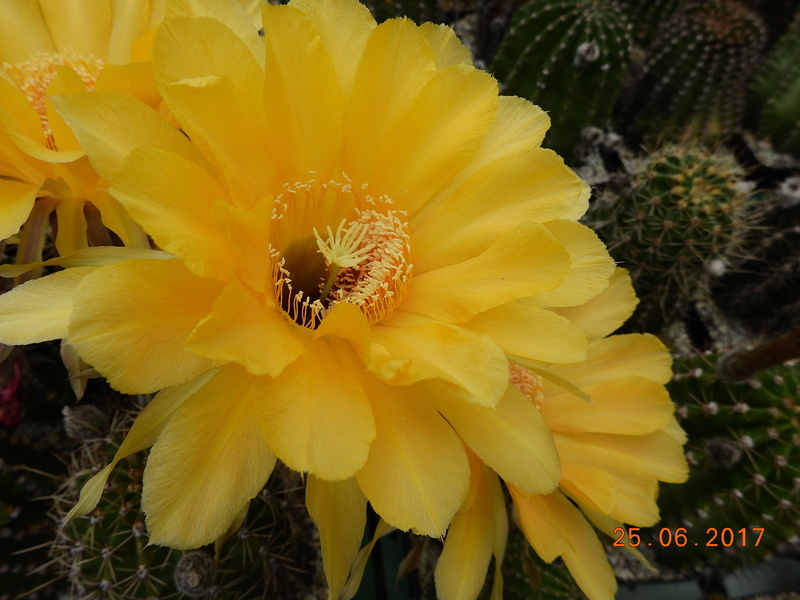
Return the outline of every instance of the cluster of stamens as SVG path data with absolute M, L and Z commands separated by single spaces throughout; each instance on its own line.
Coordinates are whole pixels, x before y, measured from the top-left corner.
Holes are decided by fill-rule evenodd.
M 30 60 L 15 64 L 3 63 L 0 66 L 25 94 L 29 102 L 37 112 L 49 148 L 57 150 L 48 118 L 46 102 L 46 92 L 48 87 L 57 74 L 57 68 L 63 66 L 69 67 L 75 71 L 87 89 L 93 91 L 96 80 L 104 64 L 102 60 L 92 57 L 85 57 L 74 52 L 68 50 L 62 53 L 41 53 Z
M 515 364 L 509 364 L 510 383 L 514 384 L 538 409 L 544 401 L 543 385 L 544 381 L 542 377 L 526 368 Z
M 357 194 L 350 182 L 342 185 L 334 181 L 322 184 L 312 180 L 306 183 L 290 186 L 276 198 L 272 218 L 276 226 L 280 228 L 279 222 L 293 211 L 307 211 L 310 197 L 314 206 L 329 193 L 334 193 L 333 202 L 348 206 L 347 213 L 352 214 L 352 219 L 341 218 L 334 229 L 330 224 L 323 228 L 311 227 L 316 244 L 316 251 L 324 260 L 324 275 L 314 290 L 294 290 L 292 275 L 285 256 L 274 245 L 270 245 L 276 300 L 296 322 L 308 328 L 316 328 L 327 313 L 338 303 L 349 303 L 358 306 L 371 323 L 387 318 L 404 296 L 413 266 L 410 261 L 411 253 L 411 241 L 404 211 L 390 208 L 391 200 L 386 197 L 373 198 L 363 185 Z

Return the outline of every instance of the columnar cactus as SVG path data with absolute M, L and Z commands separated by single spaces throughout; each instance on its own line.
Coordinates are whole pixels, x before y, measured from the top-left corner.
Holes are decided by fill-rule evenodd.
M 759 60 L 766 38 L 766 29 L 760 17 L 738 0 L 695 0 L 684 5 L 660 30 L 658 38 L 651 47 L 642 68 L 642 72 L 619 114 L 619 126 L 654 141 L 665 141 L 675 136 L 716 139 L 737 126 L 743 116 L 746 84 Z
M 763 557 L 797 535 L 800 524 L 800 431 L 800 371 L 797 365 L 786 365 L 763 371 L 744 383 L 723 383 L 716 371 L 716 355 L 677 361 L 675 377 L 669 388 L 676 403 L 681 424 L 688 434 L 687 455 L 690 465 L 690 480 L 678 489 L 664 488 L 660 503 L 663 520 L 655 529 L 668 528 L 674 534 L 678 527 L 684 527 L 689 544 L 681 547 L 672 544 L 660 552 L 661 558 L 669 562 L 698 565 L 699 561 L 734 564 Z M 723 529 L 732 530 L 723 537 Z
M 750 105 L 758 132 L 762 135 L 772 139 L 776 147 L 800 157 L 800 14 L 798 14 L 789 30 L 780 39 L 754 79 L 750 91 Z
M 491 65 L 490 69 L 502 84 L 504 93 L 527 98 L 549 113 L 553 124 L 543 143 L 569 159 L 580 138 L 580 130 L 591 125 L 604 127 L 609 119 L 614 103 L 620 91 L 628 64 L 632 40 L 629 23 L 623 11 L 615 3 L 592 0 L 535 0 L 526 4 L 516 13 Z
M 643 2 L 639 0 L 617 0 L 623 8 L 632 25 L 632 30 L 635 41 L 642 48 L 647 49 L 657 36 L 658 28 L 670 19 L 683 0 L 656 0 L 648 2 Z
M 667 322 L 681 314 L 702 282 L 712 261 L 725 260 L 736 251 L 747 223 L 747 196 L 740 186 L 741 174 L 734 162 L 725 156 L 712 154 L 698 147 L 669 146 L 650 156 L 643 171 L 631 175 L 631 187 L 623 196 L 608 190 L 593 205 L 585 219 L 607 244 L 612 255 L 621 265 L 630 271 L 641 302 L 636 314 L 638 324 L 643 330 L 658 331 Z

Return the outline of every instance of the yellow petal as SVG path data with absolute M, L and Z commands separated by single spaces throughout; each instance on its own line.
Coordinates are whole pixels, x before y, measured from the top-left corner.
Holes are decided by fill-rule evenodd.
M 490 336 L 506 353 L 529 359 L 551 363 L 571 363 L 584 361 L 586 357 L 586 339 L 581 330 L 564 318 L 548 310 L 539 308 L 535 300 L 523 298 L 486 311 L 477 315 L 462 325 L 468 330 Z
M 534 405 L 513 384 L 509 386 L 505 394 L 494 408 L 479 406 L 452 399 L 443 394 L 436 396 L 434 401 L 438 409 L 464 441 L 467 446 L 501 477 L 507 482 L 528 493 L 549 493 L 555 489 L 561 476 L 560 459 L 550 431 Z
M 81 490 L 79 500 L 65 518 L 65 523 L 75 517 L 84 515 L 93 510 L 100 500 L 108 477 L 113 469 L 120 460 L 132 454 L 150 447 L 154 444 L 168 422 L 183 403 L 206 384 L 216 371 L 211 371 L 186 384 L 161 391 L 152 399 L 137 417 L 115 455 L 111 463 L 90 479 Z
M 93 273 L 96 269 L 89 267 L 66 269 L 39 279 L 34 279 L 14 288 L 0 296 L 0 339 L 4 344 L 22 345 L 67 337 L 69 322 L 77 287 L 85 277 Z
M 232 197 L 242 206 L 251 206 L 267 194 L 267 189 L 274 189 L 274 169 L 267 153 L 264 114 L 259 99 L 264 76 L 263 65 L 250 55 L 244 42 L 220 22 L 207 18 L 194 19 L 169 19 L 162 26 L 156 39 L 154 53 L 164 60 L 156 61 L 155 71 L 163 96 L 189 136 L 228 178 Z
M 144 3 L 134 0 L 117 0 L 113 5 L 110 30 L 107 42 L 107 59 L 114 65 L 120 65 L 132 62 L 132 50 L 137 39 L 150 29 L 150 21 L 155 13 L 160 13 L 159 6 L 162 2 L 152 2 Z M 159 20 L 162 15 L 158 14 Z
M 323 564 L 328 584 L 328 600 L 337 600 L 345 584 L 360 546 L 366 524 L 366 499 L 354 479 L 333 482 L 321 480 L 311 474 L 307 479 L 306 496 L 306 503 L 309 513 L 318 527 Z
M 617 268 L 609 280 L 607 288 L 587 302 L 578 306 L 554 308 L 554 311 L 570 320 L 583 330 L 589 340 L 601 339 L 613 333 L 631 316 L 638 302 L 629 274 L 625 269 Z
M 243 508 L 263 487 L 277 461 L 265 442 L 253 414 L 257 403 L 264 400 L 256 392 L 255 379 L 237 367 L 229 366 L 223 368 L 204 386 L 181 405 L 159 436 L 150 453 L 143 479 L 142 504 L 151 543 L 184 549 L 195 548 L 213 541 L 224 533 Z
M 544 225 L 558 240 L 563 240 L 572 262 L 568 275 L 558 288 L 544 294 L 538 300 L 542 306 L 574 306 L 584 303 L 604 290 L 608 285 L 608 281 L 615 269 L 615 264 L 604 244 L 592 230 L 577 222 L 565 220 L 554 220 Z
M 444 25 L 427 22 L 420 25 L 420 30 L 427 40 L 433 50 L 437 69 L 442 69 L 448 66 L 459 64 L 473 67 L 471 52 L 467 47 L 460 41 L 451 27 Z
M 564 216 L 570 212 L 585 188 L 585 184 L 568 170 L 560 157 L 550 150 L 538 148 L 525 148 L 514 153 L 504 155 L 476 172 L 460 186 L 444 196 L 436 196 L 442 201 L 437 206 L 435 199 L 410 219 L 415 225 L 414 247 L 429 250 L 418 252 L 419 256 L 415 256 L 415 270 L 419 273 L 473 257 L 490 245 L 495 239 L 525 220 L 541 223 Z
M 186 270 L 180 260 L 164 261 L 138 260 L 118 262 L 97 270 L 84 280 L 76 292 L 68 342 L 74 345 L 81 356 L 107 378 L 113 387 L 125 393 L 150 393 L 169 386 L 183 384 L 219 364 L 189 352 L 184 347 L 187 338 L 198 322 L 210 312 L 212 303 L 222 290 L 220 285 L 212 281 L 199 279 Z
M 250 53 L 259 63 L 263 68 L 263 41 L 259 39 L 258 29 L 254 24 L 256 20 L 248 13 L 257 12 L 256 7 L 245 7 L 246 2 L 208 2 L 204 0 L 175 0 L 168 3 L 165 12 L 164 20 L 192 17 L 208 18 L 219 22 L 234 33 L 239 39 L 245 43 Z
M 67 122 L 73 129 L 82 146 L 91 157 L 92 164 L 105 179 L 112 180 L 124 163 L 129 153 L 135 148 L 142 146 L 150 146 L 178 154 L 200 165 L 206 164 L 199 152 L 183 134 L 170 127 L 164 119 L 154 110 L 133 97 L 109 92 L 96 92 L 53 98 L 54 103 Z
M 606 553 L 592 528 L 581 513 L 560 493 L 556 492 L 545 499 L 552 515 L 557 521 L 562 533 L 569 540 L 573 550 L 561 555 L 564 562 L 581 589 L 590 600 L 613 600 L 617 590 L 616 579 L 608 561 Z
M 291 6 L 267 6 L 263 13 L 266 47 L 266 56 L 263 103 L 266 122 L 269 151 L 272 156 L 280 157 L 278 179 L 285 182 L 304 181 L 309 178 L 309 170 L 314 170 L 323 182 L 333 178 L 339 179 L 339 157 L 342 141 L 343 99 L 333 62 L 311 20 L 307 15 Z
M 349 98 L 355 76 L 369 35 L 376 25 L 371 13 L 363 4 L 355 0 L 293 0 L 292 7 L 297 8 L 310 17 L 320 36 L 322 43 L 333 60 L 340 87 L 345 98 Z
M 396 326 L 376 326 L 372 328 L 373 343 L 382 346 L 393 360 L 401 359 L 410 361 L 407 369 L 393 379 L 393 383 L 405 385 L 426 379 L 442 379 L 458 386 L 474 397 L 474 402 L 492 407 L 506 390 L 508 379 L 508 365 L 504 352 L 487 336 L 473 335 L 462 329 L 438 323 L 429 323 L 424 325 L 404 328 Z
M 328 338 L 337 338 L 349 341 L 363 363 L 369 365 L 371 360 L 370 349 L 372 331 L 364 313 L 355 305 L 346 302 L 342 302 L 335 305 L 331 311 L 327 313 L 319 326 L 314 332 L 313 339 Z
M 519 298 L 540 295 L 559 286 L 569 270 L 570 259 L 562 244 L 542 225 L 526 221 L 500 237 L 487 249 L 477 256 L 463 262 L 414 276 L 408 286 L 408 294 L 401 305 L 403 310 L 427 316 L 437 320 L 454 323 L 464 322 L 477 314 Z
M 102 59 L 106 59 L 111 21 L 111 3 L 106 0 L 98 0 L 79 2 L 63 2 L 59 0 L 39 0 L 42 11 L 58 52 L 70 50 L 85 56 L 94 56 Z
M 33 208 L 35 199 L 39 191 L 39 187 L 26 182 L 0 178 L 0 196 L 2 200 L 0 204 L 0 240 L 4 240 L 17 232 L 30 214 Z
M 561 490 L 566 489 L 572 497 L 588 505 L 604 514 L 610 514 L 618 504 L 627 502 L 628 498 L 622 495 L 616 485 L 616 477 L 604 469 L 588 465 L 582 465 L 569 462 L 564 462 L 563 467 L 563 476 L 560 484 Z
M 173 255 L 157 250 L 139 248 L 113 247 L 93 247 L 80 249 L 70 255 L 57 257 L 44 261 L 19 265 L 0 265 L 0 277 L 15 277 L 23 273 L 46 266 L 58 265 L 64 267 L 91 267 L 104 266 L 118 261 L 138 259 L 161 260 L 174 259 Z
M 400 529 L 434 537 L 443 536 L 452 518 L 460 507 L 469 489 L 469 464 L 463 445 L 456 434 L 434 408 L 420 398 L 414 387 L 400 388 L 371 381 L 367 391 L 372 399 L 377 433 L 366 464 L 356 475 L 362 490 L 378 514 L 389 523 Z
M 271 301 L 267 302 L 264 297 L 253 292 L 234 279 L 215 301 L 209 315 L 199 323 L 187 341 L 186 348 L 192 352 L 213 360 L 237 362 L 252 374 L 276 377 L 305 350 L 305 343 L 297 325 L 290 321 L 287 315 Z
M 132 96 L 140 100 L 149 106 L 157 108 L 161 100 L 161 96 L 154 80 L 152 61 L 121 65 L 107 65 L 100 71 L 94 86 L 94 91 L 120 93 Z
M 475 500 L 468 506 L 464 506 L 454 517 L 447 534 L 442 552 L 437 561 L 435 572 L 435 584 L 437 597 L 443 600 L 477 599 L 485 581 L 487 571 L 495 545 L 496 527 L 494 505 L 498 497 L 503 505 L 502 494 L 497 477 L 471 455 L 471 471 L 470 494 Z
M 556 557 L 561 556 L 573 577 L 590 600 L 613 600 L 617 587 L 616 580 L 604 550 L 592 528 L 577 508 L 558 491 L 546 496 L 534 496 L 524 497 L 512 488 L 509 488 L 525 536 L 542 559 L 551 563 Z
M 468 163 L 478 148 L 491 124 L 497 109 L 497 83 L 491 76 L 470 66 L 454 65 L 437 71 L 424 86 L 408 109 L 399 115 L 382 140 L 373 142 L 372 151 L 376 153 L 375 165 L 369 180 L 371 186 L 387 195 L 411 216 Z
M 178 154 L 153 147 L 133 149 L 115 174 L 110 191 L 124 206 L 133 219 L 139 222 L 161 248 L 184 258 L 187 267 L 198 275 L 218 279 L 228 278 L 235 264 L 235 255 L 231 243 L 219 226 L 209 215 L 215 205 L 224 195 L 216 181 L 202 168 Z
M 688 469 L 681 445 L 673 438 L 661 430 L 647 435 L 630 436 L 588 433 L 567 435 L 558 433 L 554 434 L 560 457 L 563 463 L 569 462 L 593 466 L 613 472 L 618 472 L 634 476 L 655 477 L 662 481 L 676 483 L 686 481 Z
M 500 164 L 514 155 L 524 155 L 540 146 L 545 133 L 550 123 L 549 117 L 539 108 L 522 98 L 499 96 L 496 117 L 477 151 L 468 164 L 443 188 L 434 197 L 421 211 L 414 215 L 412 221 L 416 227 L 431 215 L 433 211 L 449 199 L 451 195 L 469 179 L 489 165 L 496 162 Z M 577 219 L 587 209 L 589 193 L 588 186 L 584 185 L 579 197 L 580 201 L 563 217 Z M 516 173 L 514 177 L 519 177 L 521 173 Z M 547 156 L 541 153 L 536 156 Z M 555 156 L 551 151 L 550 155 Z
M 56 52 L 56 48 L 38 2 L 0 2 L 0 61 L 12 63 L 17 63 L 29 60 L 39 52 L 50 53 Z
M 270 446 L 282 461 L 294 470 L 311 473 L 322 479 L 339 480 L 351 477 L 364 465 L 376 433 L 370 402 L 358 378 L 351 373 L 353 369 L 346 355 L 351 352 L 343 342 L 315 340 L 308 345 L 306 352 L 291 364 L 274 380 L 263 379 L 264 400 L 258 404 L 255 415 Z
M 672 360 L 670 354 L 656 336 L 645 334 L 627 334 L 612 336 L 589 344 L 586 364 L 576 365 L 555 365 L 551 368 L 556 374 L 570 381 L 581 388 L 601 382 L 629 376 L 636 375 L 657 383 L 664 384 L 670 380 L 672 375 Z
M 519 525 L 528 541 L 543 561 L 550 563 L 558 557 L 573 549 L 571 542 L 561 530 L 560 524 L 551 509 L 546 496 L 535 494 L 526 494 L 516 489 L 513 485 L 508 485 L 508 490 L 513 501 Z M 561 495 L 558 491 L 552 493 L 552 496 Z
M 407 19 L 391 19 L 372 29 L 366 43 L 353 85 L 352 100 L 346 115 L 345 129 L 347 133 L 343 139 L 342 169 L 355 181 L 370 182 L 377 158 L 376 149 L 380 147 L 389 129 L 413 102 L 422 88 L 435 71 L 434 53 L 422 34 L 414 23 Z
M 628 435 L 637 435 L 653 432 L 666 426 L 672 418 L 674 407 L 664 386 L 655 382 L 636 375 L 632 375 L 590 385 L 585 385 L 580 388 L 591 396 L 590 404 L 568 393 L 548 398 L 539 406 L 542 415 L 550 428 L 555 431 L 564 432 L 580 432 L 613 433 Z

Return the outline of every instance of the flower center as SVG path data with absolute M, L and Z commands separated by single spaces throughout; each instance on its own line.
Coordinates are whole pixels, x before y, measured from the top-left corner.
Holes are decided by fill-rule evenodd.
M 48 54 L 42 52 L 31 60 L 15 64 L 3 63 L 0 66 L 25 94 L 29 102 L 38 113 L 46 139 L 48 147 L 55 150 L 55 142 L 48 118 L 46 103 L 46 90 L 57 73 L 57 67 L 64 66 L 71 68 L 75 71 L 89 91 L 93 91 L 95 82 L 104 64 L 101 60 L 93 57 L 85 57 L 70 50 L 62 54 L 58 53 Z
M 538 409 L 544 400 L 543 385 L 544 381 L 542 377 L 526 368 L 515 364 L 510 364 L 509 368 L 510 382 L 516 386 Z
M 411 275 L 411 240 L 405 211 L 393 209 L 391 200 L 385 196 L 375 198 L 368 193 L 366 184 L 356 191 L 349 181 L 343 184 L 332 180 L 323 184 L 312 179 L 307 182 L 284 186 L 284 190 L 275 200 L 272 217 L 270 252 L 277 301 L 292 319 L 303 326 L 314 330 L 334 305 L 345 302 L 358 306 L 371 324 L 387 318 L 403 298 Z

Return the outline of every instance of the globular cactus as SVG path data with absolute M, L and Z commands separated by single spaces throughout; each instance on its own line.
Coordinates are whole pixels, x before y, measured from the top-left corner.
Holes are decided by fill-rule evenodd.
M 268 484 L 252 502 L 244 524 L 217 549 L 211 547 L 185 552 L 158 546 L 149 546 L 144 516 L 140 508 L 141 477 L 147 458 L 139 454 L 123 460 L 112 472 L 99 505 L 89 514 L 71 521 L 60 530 L 52 551 L 52 557 L 70 588 L 71 597 L 92 599 L 214 598 L 232 600 L 271 598 L 301 599 L 324 588 L 321 560 L 312 522 L 305 509 L 303 485 L 299 475 L 279 466 Z M 120 413 L 116 418 L 110 435 L 105 439 L 88 440 L 74 456 L 71 475 L 55 499 L 55 515 L 60 521 L 77 498 L 78 492 L 88 477 L 110 461 L 132 419 Z
M 589 126 L 604 127 L 610 118 L 614 103 L 621 89 L 628 64 L 632 40 L 629 23 L 620 7 L 614 3 L 595 0 L 535 0 L 522 6 L 515 15 L 489 69 L 501 83 L 504 94 L 525 97 L 549 113 L 552 125 L 542 145 L 553 149 L 570 161 L 575 145 L 579 143 L 581 130 Z
M 728 257 L 735 254 L 748 225 L 748 195 L 741 185 L 741 174 L 736 164 L 726 156 L 709 153 L 700 147 L 669 146 L 649 156 L 643 170 L 630 176 L 630 187 L 618 194 L 609 189 L 593 203 L 584 221 L 596 230 L 620 265 L 630 271 L 640 302 L 633 322 L 641 330 L 656 332 L 685 311 L 693 295 L 704 282 L 709 265 L 716 261 L 727 261 Z
M 663 519 L 655 529 L 655 536 L 663 527 L 673 534 L 673 542 L 663 549 L 661 543 L 652 543 L 659 551 L 659 559 L 670 563 L 697 566 L 708 562 L 732 566 L 762 558 L 797 536 L 800 525 L 800 414 L 800 368 L 796 365 L 786 365 L 763 371 L 743 383 L 724 383 L 716 372 L 717 356 L 706 356 L 676 361 L 674 379 L 668 386 L 676 405 L 681 425 L 688 433 L 687 456 L 690 466 L 690 477 L 687 483 L 677 488 L 664 488 L 659 503 Z M 674 541 L 677 528 L 685 528 L 688 544 L 679 547 Z
M 619 128 L 643 136 L 651 142 L 665 142 L 674 137 L 716 139 L 739 125 L 744 109 L 746 84 L 759 61 L 766 38 L 766 29 L 760 17 L 743 3 L 736 0 L 695 0 L 686 4 L 661 28 L 657 39 L 650 48 L 636 82 L 618 114 Z
M 753 124 L 760 135 L 771 138 L 777 148 L 800 157 L 800 13 L 789 29 L 779 40 L 760 69 L 750 88 L 749 104 Z

